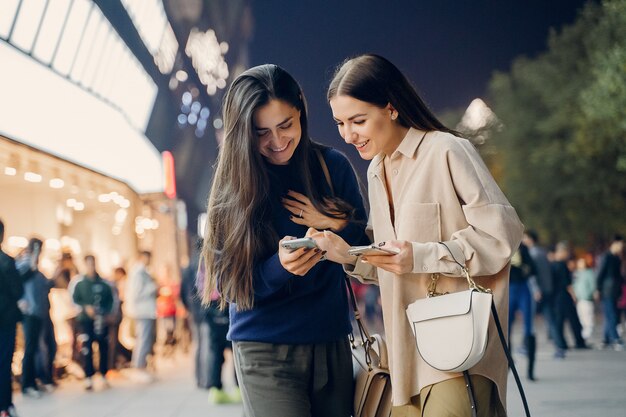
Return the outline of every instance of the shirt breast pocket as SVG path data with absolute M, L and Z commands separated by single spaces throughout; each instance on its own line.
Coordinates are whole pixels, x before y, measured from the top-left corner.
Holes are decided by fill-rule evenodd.
M 396 223 L 396 233 L 398 240 L 405 240 L 415 242 L 436 242 L 441 241 L 441 230 L 440 207 L 439 203 L 416 203 L 410 202 L 401 204 Z

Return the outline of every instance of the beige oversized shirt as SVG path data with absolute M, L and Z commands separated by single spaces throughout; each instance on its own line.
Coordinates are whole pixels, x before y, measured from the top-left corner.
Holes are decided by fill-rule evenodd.
M 456 292 L 468 289 L 466 280 L 462 277 L 461 268 L 453 261 L 445 247 L 437 242 L 445 241 L 459 262 L 465 263 L 477 284 L 492 289 L 496 306 L 506 335 L 508 324 L 508 298 L 509 262 L 520 243 L 523 227 L 515 211 L 497 185 L 471 142 L 446 133 L 435 131 L 425 133 L 412 128 L 387 162 L 395 211 L 395 225 L 391 220 L 382 154 L 373 159 L 368 170 L 368 184 L 370 207 L 370 223 L 375 243 L 396 239 L 412 242 L 414 257 L 413 273 L 398 275 L 358 262 L 355 267 L 345 266 L 349 273 L 364 282 L 379 282 L 385 331 L 388 346 L 394 405 L 405 405 L 425 387 L 463 374 L 443 373 L 427 365 L 419 356 L 405 310 L 410 303 L 426 296 L 431 273 L 442 273 L 438 285 L 438 291 Z M 490 325 L 488 345 L 482 361 L 470 370 L 471 374 L 483 375 L 496 383 L 503 408 L 506 400 L 507 362 L 492 318 Z

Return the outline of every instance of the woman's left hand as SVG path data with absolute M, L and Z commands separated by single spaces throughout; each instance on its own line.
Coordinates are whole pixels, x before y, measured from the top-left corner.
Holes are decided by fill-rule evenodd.
M 293 191 L 289 191 L 286 197 L 282 199 L 283 206 L 292 214 L 291 219 L 294 223 L 319 230 L 329 229 L 335 231 L 341 231 L 349 222 L 345 219 L 337 219 L 326 216 L 318 211 L 312 203 L 309 198 L 302 194 Z
M 411 242 L 405 241 L 401 241 L 391 240 L 393 241 L 388 241 L 381 245 L 382 248 L 394 248 L 399 250 L 399 253 L 395 255 L 371 255 L 363 256 L 362 261 L 389 272 L 399 275 L 413 272 L 414 261 L 413 258 L 413 248 Z

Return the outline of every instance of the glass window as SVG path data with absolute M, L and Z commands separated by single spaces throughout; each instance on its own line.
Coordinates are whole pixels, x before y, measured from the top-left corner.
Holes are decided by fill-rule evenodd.
M 20 8 L 15 25 L 14 31 L 10 40 L 10 42 L 23 50 L 27 52 L 31 51 L 32 45 L 38 29 L 40 27 L 41 21 L 46 4 L 46 0 L 24 0 Z
M 16 11 L 19 4 L 19 0 L 2 0 L 2 13 L 0 13 L 0 37 L 7 39 L 12 25 L 15 18 Z
M 75 62 L 70 74 L 71 78 L 81 84 L 83 83 L 83 77 L 85 70 L 85 68 L 94 50 L 93 45 L 94 41 L 101 30 L 102 22 L 102 18 L 99 9 L 94 8 L 89 17 L 84 35 L 81 41 L 75 60 Z
M 110 60 L 117 45 L 117 35 L 114 31 L 110 31 L 106 40 L 105 41 L 104 46 L 93 80 L 92 89 L 102 96 L 104 96 L 103 87 L 105 81 L 111 71 L 110 68 L 115 64 Z
M 138 31 L 144 43 L 149 51 L 154 55 L 158 52 L 160 44 L 167 21 L 161 0 L 144 0 L 140 2 L 129 0 L 121 0 Z
M 50 0 L 47 10 L 42 23 L 41 30 L 33 50 L 33 55 L 45 63 L 49 63 L 53 54 L 60 37 L 62 28 L 70 6 L 70 0 Z
M 109 58 L 110 63 L 102 81 L 102 88 L 101 93 L 103 97 L 112 97 L 114 93 L 114 89 L 118 75 L 122 66 L 122 59 L 125 46 L 124 46 L 119 38 L 115 38 L 113 45 L 110 60 Z
M 81 38 L 86 27 L 87 20 L 90 13 L 91 8 L 95 6 L 87 0 L 74 0 L 57 54 L 53 63 L 53 67 L 62 74 L 67 75 L 70 70 L 80 44 Z
M 106 45 L 106 41 L 111 35 L 111 29 L 107 20 L 102 19 L 100 22 L 100 26 L 98 30 L 91 46 L 87 61 L 86 61 L 84 70 L 80 78 L 81 83 L 85 86 L 92 88 L 97 71 L 102 59 L 102 54 Z

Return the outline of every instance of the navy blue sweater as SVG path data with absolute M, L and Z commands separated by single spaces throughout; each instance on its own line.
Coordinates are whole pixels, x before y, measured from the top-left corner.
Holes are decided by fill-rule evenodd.
M 230 304 L 230 328 L 227 339 L 234 341 L 250 341 L 286 344 L 305 344 L 331 342 L 346 336 L 351 331 L 350 316 L 342 266 L 330 261 L 321 261 L 304 276 L 296 276 L 285 270 L 279 261 L 278 252 L 255 264 L 254 271 L 255 304 L 252 310 L 238 311 L 235 304 Z M 348 224 L 339 234 L 351 245 L 363 244 L 367 239 L 365 235 L 366 215 L 357 179 L 351 165 L 343 154 L 333 149 L 324 149 L 322 153 L 328 167 L 336 196 L 351 204 L 356 210 L 355 221 Z M 279 238 L 286 236 L 303 237 L 308 227 L 295 224 L 290 219 L 291 214 L 282 206 L 280 199 L 289 189 L 304 194 L 301 180 L 291 166 L 278 166 L 267 164 L 270 173 L 272 192 L 272 224 Z M 312 170 L 315 184 L 325 184 L 328 196 L 330 191 L 318 162 Z

